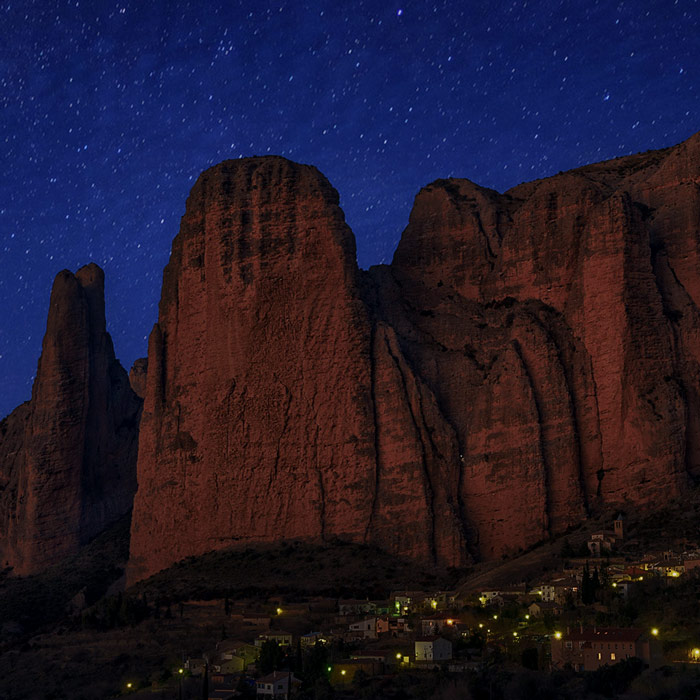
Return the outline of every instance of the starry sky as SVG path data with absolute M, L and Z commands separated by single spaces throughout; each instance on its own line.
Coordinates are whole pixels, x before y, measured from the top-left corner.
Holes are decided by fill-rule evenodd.
M 0 417 L 29 397 L 45 328 L 51 284 L 57 271 L 95 261 L 105 269 L 107 319 L 118 356 L 126 368 L 146 351 L 146 338 L 156 318 L 162 275 L 189 190 L 202 169 L 225 159 L 274 153 L 317 166 L 338 190 L 346 216 L 357 238 L 360 267 L 390 261 L 418 189 L 438 177 L 461 176 L 502 191 L 521 182 L 599 160 L 678 143 L 700 129 L 700 4 L 699 0 L 528 0 L 479 2 L 463 0 L 284 0 L 123 0 L 0 0 L 0 383 Z

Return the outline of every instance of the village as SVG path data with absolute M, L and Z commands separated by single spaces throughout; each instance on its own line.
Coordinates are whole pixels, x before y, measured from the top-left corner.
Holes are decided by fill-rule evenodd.
M 637 542 L 626 537 L 624 519 L 619 515 L 605 531 L 595 532 L 575 549 L 565 540 L 559 570 L 550 570 L 537 579 L 484 589 L 473 589 L 468 583 L 453 591 L 394 591 L 386 601 L 316 597 L 300 601 L 275 596 L 264 601 L 234 600 L 190 601 L 180 608 L 180 617 L 199 606 L 225 612 L 220 636 L 205 648 L 182 650 L 182 657 L 169 682 L 204 688 L 207 698 L 223 700 L 236 697 L 331 697 L 334 691 L 353 698 L 352 692 L 372 683 L 393 682 L 398 676 L 439 671 L 449 674 L 479 673 L 484 667 L 502 664 L 543 672 L 568 671 L 582 674 L 638 659 L 639 667 L 653 669 L 669 664 L 700 664 L 700 639 L 663 618 L 653 619 L 649 603 L 700 575 L 700 553 L 696 543 L 680 542 L 675 550 L 643 551 Z M 133 693 L 146 685 L 134 678 L 126 680 L 123 693 Z M 301 689 L 314 687 L 315 693 L 303 695 Z

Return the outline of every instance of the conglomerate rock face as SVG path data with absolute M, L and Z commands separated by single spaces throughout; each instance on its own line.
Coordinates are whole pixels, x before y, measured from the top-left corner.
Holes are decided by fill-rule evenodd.
M 115 358 L 111 339 L 105 328 L 104 295 L 104 274 L 97 265 L 89 264 L 74 274 L 66 270 L 58 274 L 53 284 L 46 332 L 30 401 L 23 404 L 0 423 L 0 566 L 12 566 L 15 574 L 31 574 L 61 561 L 130 509 L 136 485 L 136 453 L 141 402 L 130 390 L 126 373 Z
M 295 538 L 343 538 L 374 543 L 404 555 L 454 566 L 515 551 L 564 530 L 604 504 L 653 508 L 659 499 L 678 495 L 700 471 L 700 136 L 677 147 L 589 166 L 499 193 L 457 179 L 437 181 L 420 191 L 392 264 L 358 271 L 353 235 L 345 223 L 336 192 L 316 169 L 273 157 L 227 161 L 205 172 L 194 186 L 165 274 L 159 316 L 150 338 L 128 580 L 136 581 L 182 558 L 240 542 Z

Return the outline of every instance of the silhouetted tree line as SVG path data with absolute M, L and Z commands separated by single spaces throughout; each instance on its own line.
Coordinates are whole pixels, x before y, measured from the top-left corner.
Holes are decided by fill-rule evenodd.
M 128 595 L 120 592 L 115 596 L 110 596 L 102 599 L 96 604 L 83 612 L 81 618 L 82 626 L 88 629 L 107 630 L 116 628 L 136 625 L 153 614 L 153 609 L 149 606 L 145 597 L 141 598 Z

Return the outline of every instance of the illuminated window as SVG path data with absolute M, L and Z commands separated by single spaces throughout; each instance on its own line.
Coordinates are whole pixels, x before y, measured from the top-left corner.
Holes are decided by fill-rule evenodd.
M 614 661 L 616 659 L 616 655 L 613 651 L 610 655 L 610 659 Z
M 602 653 L 600 652 L 598 652 L 597 656 L 598 660 L 602 660 Z

